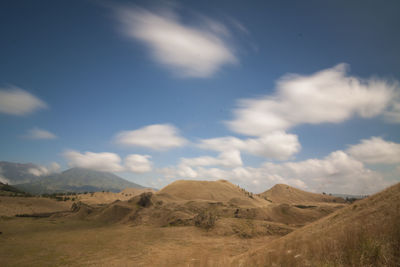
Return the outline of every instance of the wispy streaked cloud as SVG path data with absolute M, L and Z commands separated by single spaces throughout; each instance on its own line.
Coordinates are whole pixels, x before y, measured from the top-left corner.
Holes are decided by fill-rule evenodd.
M 56 139 L 57 137 L 57 136 L 49 131 L 42 129 L 38 128 L 35 128 L 28 130 L 26 134 L 23 136 L 24 138 L 33 139 Z
M 20 116 L 29 114 L 34 112 L 40 109 L 43 109 L 48 107 L 46 103 L 37 97 L 26 91 L 17 87 L 10 87 L 8 88 L 0 88 L 0 113 L 4 113 L 7 114 Z
M 188 141 L 180 135 L 178 129 L 172 125 L 168 124 L 155 124 L 153 125 L 146 126 L 136 130 L 128 131 L 123 131 L 117 134 L 114 139 L 116 143 L 121 145 L 128 146 L 132 146 L 148 148 L 156 150 L 165 150 L 173 148 L 178 147 L 184 146 Z
M 209 77 L 219 70 L 223 65 L 230 64 L 236 64 L 238 60 L 234 52 L 227 39 L 230 35 L 228 29 L 221 23 L 203 16 L 200 24 L 201 26 L 188 25 L 180 20 L 178 14 L 171 10 L 164 10 L 164 12 L 155 12 L 141 8 L 124 6 L 116 9 L 117 17 L 121 24 L 123 33 L 132 39 L 141 41 L 148 46 L 154 60 L 168 68 L 176 75 L 180 77 Z
M 397 101 L 395 100 L 388 109 L 388 110 L 385 111 L 384 116 L 385 120 L 390 123 L 400 123 L 400 100 L 398 99 Z M 399 95 L 398 95 L 393 98 L 400 98 Z
M 286 130 L 296 125 L 303 124 L 338 123 L 357 115 L 363 118 L 370 118 L 382 114 L 391 105 L 396 97 L 396 90 L 399 90 L 397 82 L 391 83 L 380 79 L 374 78 L 363 80 L 356 77 L 347 75 L 347 64 L 340 64 L 332 68 L 320 71 L 309 76 L 293 74 L 286 75 L 277 82 L 276 93 L 255 99 L 247 99 L 239 101 L 239 106 L 234 112 L 234 119 L 226 123 L 230 129 L 238 133 L 253 136 L 261 136 L 277 130 Z

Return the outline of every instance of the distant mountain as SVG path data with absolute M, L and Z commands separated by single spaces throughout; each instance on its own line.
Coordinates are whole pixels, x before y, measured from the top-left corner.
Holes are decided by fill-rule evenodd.
M 40 178 L 29 171 L 33 169 L 37 168 L 37 166 L 31 163 L 16 163 L 12 162 L 0 161 L 0 182 L 13 185 L 14 184 L 28 183 L 36 180 Z
M 0 161 L 0 183 L 12 185 L 20 190 L 33 194 L 51 193 L 60 192 L 78 192 L 105 191 L 118 192 L 126 188 L 146 188 L 142 186 L 128 181 L 118 176 L 111 173 L 79 168 L 72 168 L 60 173 L 54 173 L 47 176 L 37 176 L 33 170 L 40 168 L 39 166 L 31 163 L 17 163 Z
M 39 178 L 33 182 L 15 185 L 18 189 L 34 194 L 52 193 L 61 192 L 89 192 L 104 191 L 119 192 L 126 188 L 146 188 L 142 186 L 126 180 L 118 176 L 111 173 L 79 168 L 72 168 L 60 173 Z

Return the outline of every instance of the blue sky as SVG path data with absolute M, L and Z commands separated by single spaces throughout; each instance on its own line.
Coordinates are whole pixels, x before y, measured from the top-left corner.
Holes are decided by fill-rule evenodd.
M 109 171 L 146 186 L 161 187 L 176 179 L 227 179 L 254 192 L 261 192 L 276 183 L 287 183 L 310 191 L 342 193 L 372 193 L 399 180 L 400 168 L 400 56 L 398 49 L 400 45 L 398 1 L 325 1 L 284 1 L 216 1 L 212 5 L 196 1 L 3 1 L 0 5 L 0 130 L 0 160 L 20 162 L 32 162 L 42 166 L 42 175 L 74 166 Z

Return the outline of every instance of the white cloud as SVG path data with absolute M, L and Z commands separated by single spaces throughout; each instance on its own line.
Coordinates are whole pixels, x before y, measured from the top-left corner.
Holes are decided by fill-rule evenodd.
M 284 160 L 288 159 L 295 154 L 300 151 L 301 147 L 297 135 L 292 134 L 288 134 L 282 131 L 276 131 L 257 138 L 251 138 L 243 140 L 235 137 L 227 137 L 207 139 L 200 140 L 199 146 L 200 148 L 219 151 L 239 150 L 254 155 L 272 159 Z
M 3 170 L 0 166 L 0 182 L 4 184 L 10 184 L 10 181 L 3 176 Z
M 152 163 L 149 159 L 152 157 L 148 155 L 130 154 L 132 155 L 128 155 L 125 159 L 125 168 L 129 171 L 136 173 L 141 173 L 150 172 L 152 169 Z
M 239 101 L 239 107 L 234 112 L 235 118 L 226 124 L 235 132 L 252 136 L 261 136 L 277 130 L 285 130 L 299 124 L 339 123 L 356 115 L 366 118 L 374 117 L 385 112 L 388 107 L 392 105 L 396 95 L 397 83 L 391 84 L 384 80 L 374 79 L 363 80 L 346 74 L 346 64 L 340 64 L 332 68 L 320 71 L 314 74 L 306 76 L 292 74 L 284 76 L 277 83 L 275 95 L 254 99 L 247 99 Z M 396 116 L 391 114 L 392 120 L 395 120 Z
M 28 92 L 22 89 L 15 87 L 9 88 L 0 88 L 0 113 L 4 113 L 14 115 L 25 115 L 33 112 L 39 109 L 47 108 L 47 104 L 35 96 Z
M 123 131 L 117 134 L 115 138 L 116 143 L 123 145 L 144 147 L 153 149 L 158 150 L 164 150 L 176 147 L 180 147 L 185 145 L 187 141 L 179 135 L 179 130 L 172 125 L 168 124 L 154 124 L 141 128 L 137 130 L 127 131 Z
M 342 151 L 336 151 L 322 159 L 312 159 L 296 162 L 288 162 L 279 164 L 268 162 L 257 168 L 251 167 L 237 167 L 229 170 L 216 168 L 192 167 L 182 164 L 180 164 L 176 167 L 165 168 L 160 170 L 167 179 L 175 178 L 194 179 L 206 179 L 210 180 L 227 179 L 234 183 L 240 184 L 250 190 L 258 193 L 266 190 L 278 183 L 283 183 L 310 191 L 319 192 L 362 194 L 367 194 L 375 192 L 382 189 L 391 183 L 385 181 L 382 175 L 365 167 L 362 162 L 358 161 Z
M 141 173 L 150 172 L 152 169 L 152 163 L 149 155 L 131 154 L 126 157 L 123 166 L 120 156 L 114 153 L 106 152 L 98 153 L 88 152 L 82 153 L 72 150 L 70 150 L 63 153 L 64 157 L 69 161 L 69 166 L 95 170 L 97 171 L 112 172 L 118 172 L 127 171 L 135 173 Z
M 35 128 L 28 130 L 27 134 L 24 137 L 31 139 L 56 139 L 57 137 L 56 135 L 46 130 L 38 128 Z
M 10 184 L 10 181 L 4 177 L 0 175 L 0 182 L 4 184 Z
M 332 153 L 323 159 L 313 159 L 297 162 L 289 162 L 281 164 L 265 163 L 262 167 L 266 173 L 274 174 L 287 179 L 297 179 L 303 181 L 308 187 L 317 192 L 346 193 L 352 193 L 363 194 L 375 192 L 388 185 L 384 181 L 382 175 L 367 168 L 361 162 L 342 151 L 337 151 Z
M 98 171 L 113 172 L 117 172 L 125 170 L 121 165 L 121 158 L 117 154 L 113 153 L 106 152 L 100 153 L 86 152 L 83 154 L 77 151 L 70 150 L 63 153 L 64 157 L 69 161 L 69 167 L 76 167 L 96 170 Z
M 215 157 L 206 156 L 193 158 L 182 158 L 181 160 L 181 164 L 184 165 L 193 167 L 198 166 L 212 166 L 235 167 L 240 166 L 243 164 L 241 159 L 240 152 L 241 151 L 235 150 L 230 150 L 220 153 L 220 154 L 217 158 Z
M 374 163 L 389 164 L 393 164 L 400 163 L 400 144 L 383 140 L 381 137 L 371 137 L 373 138 L 361 140 L 360 144 L 349 146 L 348 153 L 362 162 L 374 164 Z
M 60 166 L 58 163 L 54 162 L 47 166 L 36 166 L 38 167 L 28 169 L 28 173 L 29 173 L 36 176 L 46 176 L 60 171 Z
M 122 25 L 124 34 L 129 37 L 143 42 L 150 47 L 153 58 L 158 62 L 172 70 L 175 74 L 181 77 L 208 77 L 212 75 L 225 64 L 235 64 L 237 60 L 232 49 L 225 40 L 230 35 L 225 26 L 213 20 L 203 17 L 201 24 L 204 26 L 200 27 L 185 25 L 179 20 L 178 16 L 171 11 L 166 11 L 157 13 L 139 8 L 117 8 L 117 16 Z

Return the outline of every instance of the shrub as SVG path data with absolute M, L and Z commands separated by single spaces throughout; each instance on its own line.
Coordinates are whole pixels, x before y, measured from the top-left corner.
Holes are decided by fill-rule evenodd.
M 206 229 L 206 230 L 210 229 L 214 226 L 217 219 L 217 217 L 214 212 L 207 210 L 203 210 L 195 216 L 194 220 L 195 226 Z
M 140 195 L 140 198 L 137 204 L 142 207 L 148 207 L 152 205 L 152 194 L 153 196 L 152 192 L 145 192 Z

